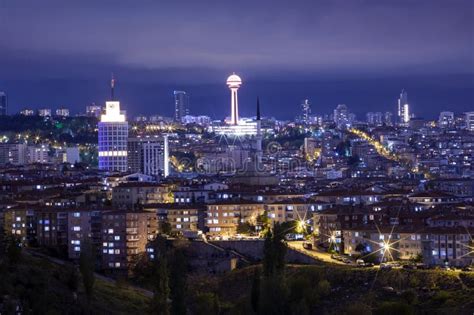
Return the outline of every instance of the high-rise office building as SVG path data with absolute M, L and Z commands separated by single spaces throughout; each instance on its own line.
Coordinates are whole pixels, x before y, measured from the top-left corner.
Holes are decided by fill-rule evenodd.
M 398 115 L 399 123 L 406 125 L 409 123 L 410 119 L 410 111 L 408 101 L 408 96 L 406 91 L 402 89 L 400 96 L 398 100 Z
M 92 105 L 86 106 L 86 116 L 94 117 L 99 118 L 101 114 L 102 110 L 102 107 L 100 106 L 95 105 L 95 103 L 90 104 Z
M 438 121 L 438 126 L 441 128 L 448 128 L 453 126 L 455 117 L 454 118 L 454 113 L 449 111 L 444 111 L 440 113 Z
M 470 131 L 474 131 L 474 111 L 472 112 L 466 112 L 465 115 L 465 119 L 466 129 Z
M 344 129 L 349 127 L 351 126 L 354 119 L 354 115 L 350 113 L 346 105 L 344 104 L 339 104 L 334 111 L 334 116 L 333 118 L 338 128 Z
M 383 124 L 383 113 L 381 112 L 369 112 L 366 114 L 367 120 L 367 122 L 369 125 L 380 126 Z
M 56 116 L 65 117 L 69 117 L 70 113 L 69 109 L 67 108 L 57 108 L 55 114 L 56 112 Z
M 47 108 L 43 108 L 45 109 L 39 109 L 38 111 L 38 115 L 42 117 L 50 117 L 52 114 L 52 110 Z
M 0 91 L 0 116 L 8 115 L 7 114 L 8 102 L 6 93 Z
M 155 175 L 168 176 L 168 165 L 169 161 L 168 154 L 168 137 L 166 136 L 156 136 L 134 137 L 128 139 L 128 170 L 131 172 L 139 172 L 148 175 Z
M 108 101 L 106 104 L 106 110 L 105 114 L 101 116 L 101 120 L 98 124 L 99 150 L 99 169 L 111 171 L 119 171 L 123 172 L 127 171 L 127 150 L 128 128 L 128 123 L 126 120 L 124 112 L 121 112 L 120 107 L 120 102 L 116 101 Z
M 185 91 L 174 91 L 174 99 L 175 111 L 174 120 L 177 122 L 181 122 L 183 117 L 188 114 L 189 98 L 189 97 Z
M 99 169 L 104 170 L 126 172 L 128 169 L 127 158 L 128 154 L 127 150 L 128 132 L 128 123 L 126 120 L 125 112 L 120 110 L 120 102 L 116 101 L 115 102 L 114 93 L 115 80 L 112 74 L 111 85 L 111 101 L 106 102 L 105 114 L 101 115 L 100 121 L 98 124 L 98 141 Z
M 20 111 L 20 115 L 25 116 L 34 116 L 35 112 L 33 109 L 23 109 Z
M 310 123 L 311 105 L 309 101 L 309 99 L 304 99 L 301 105 L 302 111 L 302 120 L 304 124 L 308 124 Z
M 385 125 L 390 126 L 392 125 L 392 112 L 385 112 L 384 117 L 384 121 Z

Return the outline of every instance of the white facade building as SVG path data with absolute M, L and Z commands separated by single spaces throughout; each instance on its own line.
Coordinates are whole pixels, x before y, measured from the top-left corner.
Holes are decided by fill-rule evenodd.
M 120 111 L 120 102 L 116 101 L 108 101 L 106 104 L 106 113 L 101 116 L 101 120 L 98 124 L 99 156 L 99 168 L 100 170 L 127 172 L 127 151 L 128 129 L 128 123 L 126 120 L 124 112 Z

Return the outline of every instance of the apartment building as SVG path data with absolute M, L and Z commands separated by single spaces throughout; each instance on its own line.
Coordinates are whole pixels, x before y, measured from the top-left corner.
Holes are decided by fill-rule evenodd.
M 135 259 L 141 254 L 145 252 L 147 243 L 155 238 L 158 232 L 158 221 L 155 213 L 149 212 L 111 211 L 102 214 L 102 267 L 106 272 L 115 273 L 128 273 Z
M 220 236 L 227 237 L 234 236 L 237 232 L 238 224 L 247 222 L 255 226 L 258 224 L 257 220 L 259 215 L 263 214 L 265 210 L 264 204 L 258 202 L 247 200 L 237 201 L 221 202 L 213 204 L 207 205 L 207 217 L 206 225 L 209 230 L 208 234 L 211 236 Z

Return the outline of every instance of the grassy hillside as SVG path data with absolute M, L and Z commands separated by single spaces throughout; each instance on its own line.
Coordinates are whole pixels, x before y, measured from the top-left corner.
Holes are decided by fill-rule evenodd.
M 84 292 L 80 275 L 76 273 L 69 267 L 55 265 L 43 259 L 23 255 L 20 261 L 13 265 L 2 264 L 0 268 L 0 305 L 3 309 L 5 314 L 9 314 L 19 304 L 28 314 L 28 310 L 35 314 L 83 314 L 89 311 L 94 314 L 140 314 L 146 311 L 149 299 L 141 293 L 121 285 L 110 283 L 100 279 L 96 279 L 92 298 L 89 304 Z
M 401 270 L 379 271 L 372 269 L 354 268 L 331 266 L 288 266 L 284 278 L 285 303 L 290 307 L 283 313 L 290 314 L 446 314 L 471 314 L 474 307 L 474 274 L 431 270 Z M 221 304 L 221 312 L 225 314 L 249 314 L 256 313 L 250 308 L 252 287 L 256 265 L 242 270 L 237 270 L 227 275 L 200 282 L 192 289 L 202 293 L 209 292 L 218 296 Z M 280 297 L 273 297 L 275 304 Z

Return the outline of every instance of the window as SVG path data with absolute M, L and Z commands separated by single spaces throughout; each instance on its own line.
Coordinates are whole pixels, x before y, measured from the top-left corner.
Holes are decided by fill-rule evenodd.
M 181 226 L 183 225 L 180 224 L 176 225 L 177 230 L 178 229 L 181 229 L 183 227 Z
M 80 246 L 75 246 L 74 249 L 75 252 L 79 252 L 80 250 Z
M 120 240 L 120 236 L 114 236 L 114 240 L 119 241 Z
M 80 212 L 75 212 L 74 211 L 73 216 L 77 218 L 80 217 Z
M 80 231 L 81 230 L 80 226 L 74 226 L 73 229 L 73 231 Z
M 108 234 L 113 234 L 114 232 L 114 230 L 112 229 L 108 229 Z
M 114 252 L 114 254 L 120 254 L 120 250 L 119 249 L 115 249 Z

